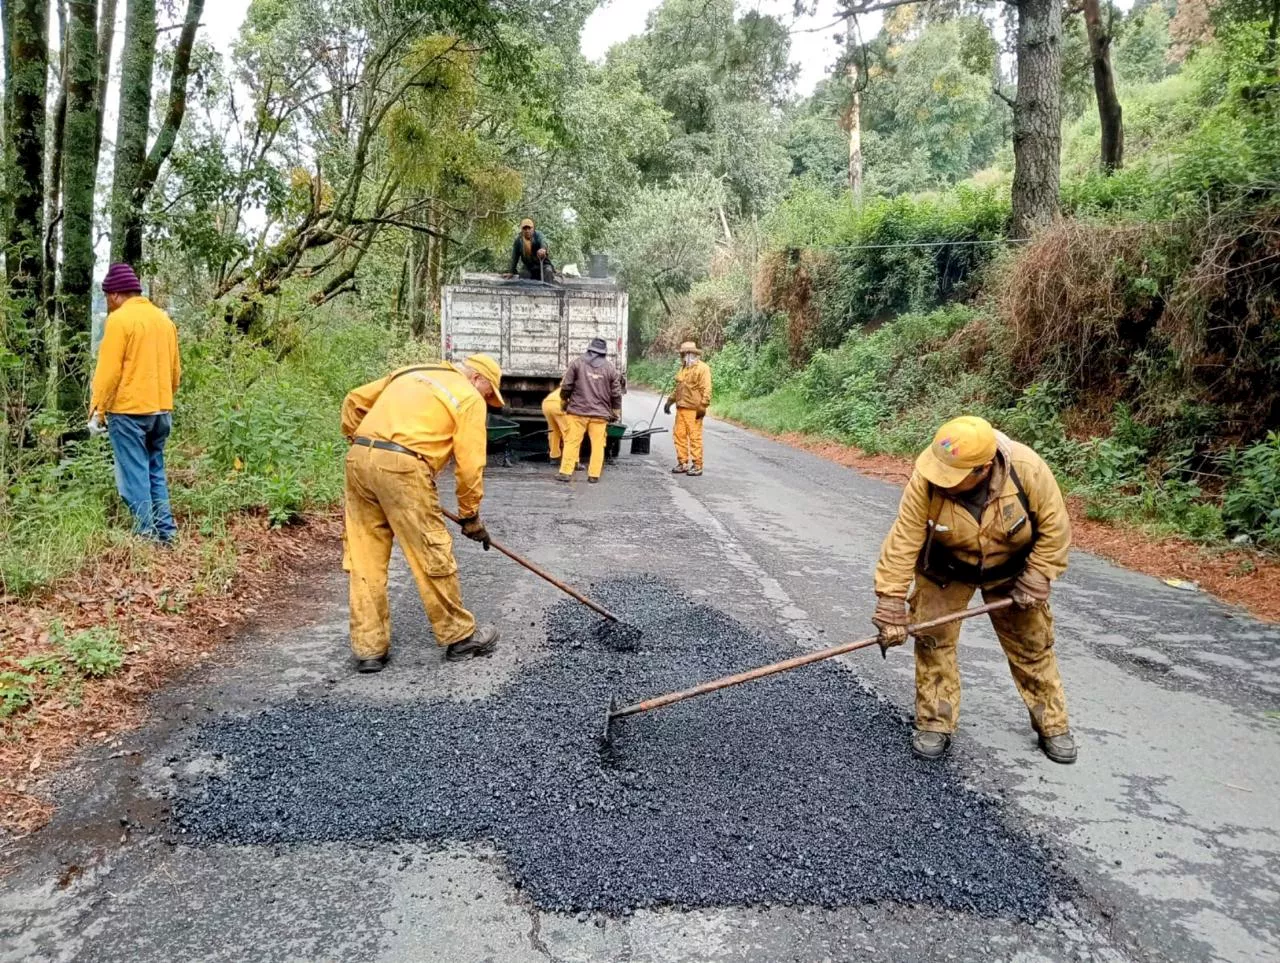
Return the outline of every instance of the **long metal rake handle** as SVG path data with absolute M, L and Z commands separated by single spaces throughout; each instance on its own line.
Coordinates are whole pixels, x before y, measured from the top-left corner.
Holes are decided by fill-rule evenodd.
M 608 713 L 608 721 L 646 712 L 709 693 L 831 658 L 877 644 L 880 637 L 876 636 L 859 641 L 846 643 L 701 684 L 692 688 L 652 698 Z M 1003 599 L 998 601 L 947 615 L 908 627 L 908 633 L 915 634 L 932 628 L 1001 610 L 1012 605 L 1012 599 Z
M 496 540 L 490 538 L 490 546 L 584 605 L 590 608 L 611 622 L 620 622 L 616 615 L 559 580 L 531 562 L 512 551 Z M 454 523 L 461 524 L 461 518 L 447 509 L 442 509 L 442 513 Z

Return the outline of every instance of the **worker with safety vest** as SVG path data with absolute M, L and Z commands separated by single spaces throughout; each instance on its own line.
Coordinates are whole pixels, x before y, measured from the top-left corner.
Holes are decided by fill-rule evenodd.
M 439 363 L 407 367 L 349 392 L 342 408 L 342 433 L 353 444 L 346 458 L 344 567 L 349 573 L 351 643 L 359 672 L 379 672 L 388 661 L 391 630 L 387 585 L 393 537 L 398 540 L 416 582 L 437 641 L 451 662 L 493 653 L 500 635 L 494 626 L 477 626 L 474 616 L 463 606 L 450 534 L 446 525 L 434 479 L 452 457 L 455 462 L 456 493 L 463 534 L 489 548 L 489 536 L 479 517 L 487 446 L 486 406 L 502 407 L 500 366 L 489 356 L 477 353 L 461 364 Z
M 1071 527 L 1063 495 L 1047 463 L 1031 449 L 1006 437 L 981 418 L 966 416 L 947 422 L 919 458 L 901 501 L 898 516 L 883 544 L 875 575 L 877 604 L 873 620 L 884 646 L 900 645 L 907 639 L 907 627 L 964 609 L 977 589 L 988 602 L 1011 597 L 1014 606 L 991 613 L 990 617 L 1043 752 L 1056 763 L 1074 763 L 1078 751 L 1069 727 L 1065 696 L 1054 651 L 1054 626 L 1049 601 L 1051 583 L 1067 569 Z M 920 758 L 937 759 L 946 754 L 960 714 L 960 683 L 956 655 L 961 623 L 955 622 L 918 635 L 915 643 L 916 715 L 912 749 Z
M 675 386 L 664 407 L 664 413 L 670 415 L 673 405 L 676 409 L 673 437 L 678 463 L 671 473 L 701 476 L 703 472 L 703 421 L 711 401 L 712 383 L 710 366 L 701 360 L 701 352 L 694 341 L 685 341 L 680 347 L 681 367 L 676 375 Z

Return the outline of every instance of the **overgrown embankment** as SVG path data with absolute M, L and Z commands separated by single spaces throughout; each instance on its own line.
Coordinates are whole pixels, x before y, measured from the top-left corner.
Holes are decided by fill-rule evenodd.
M 1008 210 L 1002 188 L 965 186 L 943 194 L 870 202 L 861 209 L 820 187 L 800 185 L 765 223 L 768 247 L 755 262 L 754 286 L 707 330 L 694 314 L 674 319 L 659 342 L 710 334 L 717 414 L 772 432 L 799 432 L 848 444 L 870 453 L 911 454 L 927 444 L 939 423 L 962 412 L 979 414 L 1043 453 L 1092 519 L 1129 522 L 1201 542 L 1280 549 L 1280 203 L 1275 202 L 1275 171 L 1280 169 L 1280 89 L 1234 58 L 1203 56 L 1189 72 L 1144 89 L 1127 113 L 1134 159 L 1129 169 L 1110 177 L 1073 170 L 1064 186 L 1064 219 L 1023 245 L 1005 238 Z M 727 273 L 693 289 L 688 303 L 706 305 L 705 290 L 724 283 Z M 1067 157 L 1094 133 L 1069 131 Z M 633 375 L 657 383 L 667 374 L 636 369 Z

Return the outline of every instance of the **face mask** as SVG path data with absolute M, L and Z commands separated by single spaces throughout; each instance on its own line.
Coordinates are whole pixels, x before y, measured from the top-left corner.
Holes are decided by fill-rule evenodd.
M 691 366 L 697 361 L 697 356 L 691 353 L 687 353 L 683 356 L 684 366 Z

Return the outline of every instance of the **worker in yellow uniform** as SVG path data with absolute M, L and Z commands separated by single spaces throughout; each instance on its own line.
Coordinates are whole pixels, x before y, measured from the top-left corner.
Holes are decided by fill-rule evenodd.
M 438 363 L 407 367 L 349 392 L 342 408 L 342 433 L 353 444 L 346 458 L 344 567 L 349 573 L 351 646 L 360 672 L 379 672 L 388 661 L 391 629 L 387 590 L 388 570 L 393 538 L 398 540 L 412 572 L 438 644 L 446 648 L 446 658 L 453 662 L 493 653 L 500 635 L 494 626 L 477 626 L 475 618 L 463 605 L 451 539 L 442 511 L 435 480 L 452 456 L 455 463 L 456 493 L 463 534 L 489 548 L 489 536 L 479 517 L 487 446 L 486 405 L 502 407 L 500 366 L 488 355 L 476 354 L 461 364 Z
M 558 385 L 543 401 L 542 408 L 548 427 L 549 458 L 553 462 L 558 462 L 561 457 L 563 441 L 568 429 L 561 389 Z
M 987 602 L 1010 597 L 1014 606 L 990 614 L 992 623 L 1044 754 L 1055 763 L 1073 763 L 1078 751 L 1069 726 L 1065 696 L 1054 651 L 1054 625 L 1049 603 L 1051 582 L 1067 570 L 1071 526 L 1063 497 L 1049 466 L 1033 450 L 1002 435 L 982 418 L 964 416 L 945 423 L 919 458 L 900 503 L 898 516 L 884 542 L 874 577 L 878 602 L 873 619 L 885 647 L 905 643 L 908 626 L 964 609 L 977 589 Z M 916 713 L 913 752 L 924 760 L 945 756 L 958 721 L 961 694 L 957 658 L 960 623 L 951 623 L 918 636 L 915 643 Z
M 587 472 L 589 483 L 598 483 L 603 470 L 608 424 L 621 419 L 622 393 L 620 375 L 607 357 L 607 343 L 597 336 L 591 340 L 584 354 L 572 362 L 562 380 L 561 391 L 567 423 L 558 479 L 563 482 L 569 483 L 576 467 L 584 435 L 590 439 L 591 451 Z
M 700 477 L 703 473 L 703 422 L 711 401 L 712 383 L 710 366 L 701 359 L 701 352 L 694 341 L 686 341 L 680 347 L 681 367 L 676 376 L 675 388 L 664 406 L 664 412 L 669 415 L 673 405 L 677 408 L 673 434 L 678 463 L 671 473 Z

